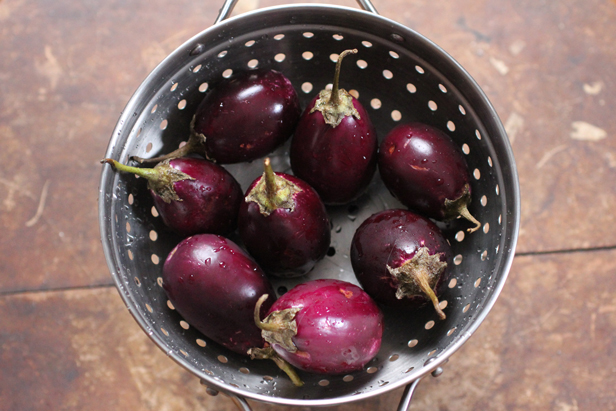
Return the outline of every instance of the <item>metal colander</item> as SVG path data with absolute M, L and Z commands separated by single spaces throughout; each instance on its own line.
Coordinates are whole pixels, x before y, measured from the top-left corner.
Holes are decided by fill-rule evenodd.
M 258 67 L 280 70 L 294 83 L 304 108 L 310 99 L 332 81 L 338 52 L 356 47 L 359 52 L 344 59 L 340 86 L 355 94 L 368 111 L 381 139 L 397 124 L 408 121 L 422 121 L 447 131 L 464 152 L 472 175 L 473 196 L 469 211 L 482 222 L 482 228 L 472 234 L 465 231 L 471 225 L 462 218 L 447 224 L 438 223 L 451 244 L 455 257 L 452 278 L 441 300 L 448 318 L 441 321 L 429 305 L 410 318 L 385 310 L 386 327 L 380 352 L 363 370 L 349 375 L 329 376 L 300 373 L 306 385 L 297 389 L 272 361 L 252 360 L 224 349 L 188 325 L 168 301 L 162 288 L 161 269 L 168 252 L 182 239 L 169 232 L 155 210 L 144 181 L 103 166 L 99 203 L 101 236 L 107 263 L 123 300 L 142 329 L 166 354 L 199 378 L 209 389 L 229 394 L 242 409 L 250 410 L 246 399 L 297 406 L 325 406 L 360 400 L 406 385 L 399 409 L 406 410 L 416 384 L 422 377 L 435 370 L 467 340 L 485 318 L 503 286 L 511 264 L 518 235 L 520 207 L 518 179 L 512 151 L 501 122 L 485 95 L 465 70 L 444 51 L 417 32 L 379 15 L 369 1 L 359 1 L 363 10 L 329 5 L 299 4 L 266 8 L 227 19 L 235 3 L 231 0 L 225 3 L 215 24 L 184 43 L 156 67 L 135 92 L 118 121 L 105 156 L 127 164 L 131 156 L 151 157 L 169 152 L 188 138 L 190 120 L 203 96 L 230 74 Z M 349 259 L 350 243 L 356 228 L 370 215 L 383 209 L 401 207 L 382 184 L 377 173 L 365 195 L 347 206 L 328 207 L 332 222 L 332 243 L 325 259 L 305 278 L 272 280 L 279 295 L 303 280 L 321 278 L 337 278 L 357 284 Z M 238 179 L 244 190 L 262 171 L 262 161 L 224 166 Z M 274 171 L 290 172 L 287 144 L 270 155 Z

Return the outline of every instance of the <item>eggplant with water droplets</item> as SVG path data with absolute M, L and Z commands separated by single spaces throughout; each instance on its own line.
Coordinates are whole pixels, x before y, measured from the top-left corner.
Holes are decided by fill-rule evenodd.
M 431 301 L 438 315 L 443 320 L 446 316 L 440 306 L 438 297 L 451 273 L 452 251 L 447 241 L 436 224 L 427 218 L 407 210 L 399 209 L 391 209 L 376 213 L 364 221 L 356 231 L 351 244 L 351 261 L 354 272 L 364 290 L 379 303 L 397 308 L 414 308 Z
M 191 235 L 199 233 L 209 233 L 225 235 L 235 230 L 237 223 L 237 216 L 243 195 L 240 185 L 230 173 L 222 167 L 207 160 L 187 157 L 162 161 L 153 168 L 141 168 L 128 166 L 111 159 L 105 158 L 102 162 L 111 164 L 116 170 L 137 175 L 148 181 L 148 187 L 156 208 L 165 225 L 175 232 L 185 237 Z
M 323 202 L 328 205 L 346 204 L 355 199 L 365 191 L 376 171 L 378 143 L 375 129 L 361 103 L 346 91 L 338 87 L 341 62 L 348 53 L 357 53 L 356 49 L 343 51 L 339 56 L 332 90 L 322 90 L 308 105 L 301 117 L 291 141 L 290 158 L 293 173 L 313 187 L 319 194 Z
M 316 192 L 308 184 L 296 177 L 285 173 L 275 173 L 271 167 L 270 158 L 265 158 L 264 163 L 264 173 L 251 184 L 246 193 L 245 200 L 239 208 L 239 231 L 243 244 L 264 270 L 268 274 L 280 277 L 297 277 L 308 273 L 325 255 L 329 247 L 331 237 L 330 224 L 326 209 Z
M 379 171 L 386 188 L 404 205 L 428 217 L 441 221 L 448 221 L 460 216 L 465 218 L 475 225 L 467 231 L 474 232 L 482 225 L 467 209 L 471 199 L 470 175 L 462 152 L 448 135 L 436 128 L 422 123 L 414 122 L 400 125 L 391 130 L 381 143 L 378 158 Z
M 272 287 L 261 268 L 250 256 L 231 240 L 212 234 L 199 234 L 183 240 L 170 252 L 164 264 L 162 274 L 163 288 L 177 312 L 193 327 L 217 343 L 237 353 L 246 355 L 249 348 L 264 346 L 261 331 L 254 323 L 254 307 L 261 296 L 265 294 L 270 296 L 263 304 L 269 308 L 275 300 Z
M 360 287 L 345 281 L 330 279 L 319 279 L 299 284 L 280 297 L 267 312 L 267 317 L 261 321 L 261 314 L 264 310 L 259 304 L 266 299 L 266 295 L 262 297 L 255 309 L 255 320 L 269 346 L 262 350 L 256 349 L 251 350 L 251 355 L 255 358 L 268 358 L 276 354 L 297 369 L 309 372 L 329 375 L 342 374 L 361 370 L 369 361 L 375 357 L 381 346 L 383 327 L 383 315 L 376 303 Z
M 227 164 L 251 161 L 268 154 L 281 145 L 291 137 L 301 113 L 298 96 L 290 80 L 279 71 L 258 69 L 240 73 L 224 80 L 207 93 L 199 105 L 191 124 L 191 134 L 186 144 L 171 153 L 151 159 L 132 157 L 139 162 L 156 162 L 168 158 L 180 157 L 195 153 L 221 164 Z

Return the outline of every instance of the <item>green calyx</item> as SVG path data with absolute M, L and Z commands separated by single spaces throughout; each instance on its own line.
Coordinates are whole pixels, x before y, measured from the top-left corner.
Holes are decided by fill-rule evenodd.
M 276 311 L 267 316 L 262 322 L 260 319 L 260 313 L 262 305 L 268 298 L 268 294 L 264 294 L 258 300 L 255 306 L 254 315 L 254 321 L 258 328 L 262 330 L 262 336 L 267 343 L 264 348 L 252 348 L 248 350 L 248 355 L 253 359 L 270 359 L 274 361 L 279 368 L 287 374 L 295 386 L 300 387 L 304 384 L 297 374 L 293 367 L 276 353 L 270 344 L 278 344 L 290 352 L 297 352 L 297 349 L 291 339 L 297 334 L 297 326 L 294 317 L 300 308 Z
M 264 159 L 264 173 L 253 189 L 246 195 L 245 202 L 253 201 L 258 205 L 261 213 L 266 216 L 270 215 L 273 211 L 279 208 L 284 208 L 293 211 L 295 207 L 294 195 L 303 190 L 295 184 L 283 177 L 275 174 L 272 168 L 270 158 Z
M 319 97 L 310 112 L 320 111 L 326 123 L 334 128 L 339 125 L 344 118 L 348 116 L 353 116 L 360 120 L 360 116 L 353 104 L 353 97 L 345 90 L 339 88 L 339 79 L 342 59 L 347 55 L 357 53 L 358 49 L 344 50 L 339 56 L 337 62 L 333 85 L 331 90 L 324 89 L 319 93 Z
M 427 296 L 432 302 L 437 313 L 441 319 L 447 318 L 439 305 L 439 301 L 434 290 L 442 274 L 447 266 L 447 263 L 440 261 L 440 254 L 430 255 L 427 247 L 421 247 L 416 252 L 414 256 L 399 267 L 394 269 L 388 265 L 387 268 L 390 274 L 396 278 L 398 282 L 398 287 L 396 293 L 396 299 L 411 298 L 420 295 Z
M 297 333 L 297 325 L 295 319 L 296 314 L 300 311 L 300 308 L 293 308 L 271 312 L 262 322 L 260 319 L 260 310 L 263 303 L 269 295 L 265 294 L 258 300 L 255 308 L 254 317 L 255 323 L 258 328 L 262 330 L 262 336 L 267 343 L 272 344 L 277 344 L 289 352 L 294 353 L 298 351 L 292 339 Z
M 105 158 L 100 162 L 109 164 L 118 171 L 126 173 L 131 173 L 144 178 L 148 181 L 148 188 L 153 191 L 167 203 L 171 203 L 171 201 L 183 201 L 177 194 L 174 188 L 174 183 L 185 180 L 195 180 L 191 177 L 182 171 L 176 169 L 169 164 L 170 158 L 159 163 L 153 168 L 141 168 L 124 165 L 113 159 Z
M 471 214 L 468 209 L 468 205 L 471 201 L 470 186 L 466 184 L 461 195 L 456 199 L 452 200 L 446 199 L 444 203 L 444 208 L 445 220 L 450 220 L 460 216 L 475 224 L 476 225 L 473 227 L 466 230 L 471 233 L 477 230 L 481 227 L 481 223 L 473 216 Z
M 264 348 L 252 348 L 248 350 L 248 355 L 253 359 L 274 361 L 278 367 L 287 374 L 296 387 L 300 387 L 305 384 L 299 377 L 292 366 L 278 355 L 271 345 L 273 343 L 281 345 L 286 349 L 283 344 L 292 346 L 295 350 L 290 352 L 296 352 L 297 348 L 291 338 L 297 334 L 297 325 L 295 322 L 295 315 L 299 309 L 293 311 L 294 309 L 289 310 L 275 311 L 266 317 L 265 320 L 261 321 L 261 307 L 265 301 L 269 296 L 264 294 L 256 301 L 254 314 L 255 318 L 255 323 L 259 328 L 264 339 L 267 343 Z M 280 334 L 280 336 L 272 337 L 275 334 Z

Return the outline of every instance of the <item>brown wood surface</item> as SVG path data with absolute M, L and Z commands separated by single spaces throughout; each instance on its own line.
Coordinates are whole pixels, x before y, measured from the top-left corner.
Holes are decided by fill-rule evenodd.
M 235 410 L 235 405 L 224 395 L 210 397 L 196 379 L 154 346 L 128 313 L 112 283 L 99 240 L 97 200 L 101 158 L 123 106 L 150 70 L 185 40 L 212 24 L 222 2 L 213 0 L 172 2 L 135 0 L 95 2 L 24 0 L 0 0 L 0 305 L 0 410 Z M 547 410 L 564 411 L 616 409 L 616 235 L 614 228 L 616 203 L 616 24 L 616 0 L 461 0 L 457 1 L 389 0 L 374 3 L 381 14 L 422 33 L 451 54 L 479 83 L 497 110 L 510 136 L 518 168 L 522 195 L 521 231 L 514 266 L 498 302 L 478 332 L 451 358 L 442 376 L 421 381 L 410 410 Z M 367 400 L 332 408 L 342 411 L 396 409 L 401 390 Z M 284 2 L 269 0 L 240 0 L 234 14 Z M 250 402 L 254 410 L 293 408 Z M 356 6 L 351 0 L 329 3 Z

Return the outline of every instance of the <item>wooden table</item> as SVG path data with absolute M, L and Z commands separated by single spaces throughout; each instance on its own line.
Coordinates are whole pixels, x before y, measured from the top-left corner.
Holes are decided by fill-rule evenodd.
M 222 2 L 138 0 L 95 2 L 24 0 L 0 0 L 0 323 L 0 410 L 235 410 L 233 403 L 225 396 L 209 396 L 196 378 L 182 369 L 151 343 L 128 313 L 115 288 L 105 262 L 99 237 L 97 201 L 101 159 L 118 116 L 132 93 L 154 66 L 184 41 L 212 24 Z M 471 73 L 492 101 L 508 131 L 518 165 L 522 196 L 521 232 L 512 271 L 501 295 L 490 315 L 468 342 L 452 356 L 441 377 L 422 380 L 410 409 L 415 410 L 548 410 L 616 410 L 616 114 L 616 0 L 461 0 L 457 1 L 389 0 L 375 3 L 380 13 L 424 34 L 447 51 Z M 372 399 L 336 407 L 337 411 L 388 410 L 396 408 L 401 389 Z M 241 0 L 234 14 L 280 3 L 267 0 Z M 252 402 L 254 410 L 287 410 L 292 408 Z M 330 3 L 355 7 L 355 2 L 337 0 Z

